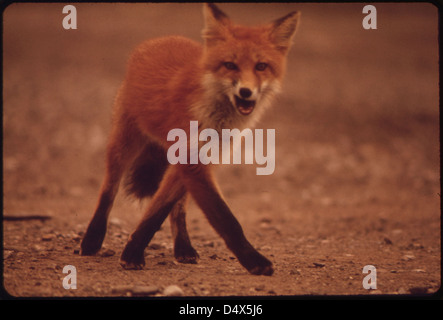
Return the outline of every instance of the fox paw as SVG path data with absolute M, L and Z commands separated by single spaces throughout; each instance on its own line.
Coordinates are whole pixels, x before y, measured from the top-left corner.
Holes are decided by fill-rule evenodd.
M 120 265 L 126 270 L 142 270 L 145 264 L 143 260 L 143 263 L 137 263 L 125 261 L 121 259 L 120 260 Z
M 248 270 L 248 272 L 254 275 L 262 275 L 271 276 L 274 272 L 272 264 L 270 261 L 259 253 L 258 252 L 254 252 L 248 256 L 241 259 L 239 259 L 240 263 Z
M 103 228 L 92 228 L 88 229 L 81 243 L 80 255 L 85 256 L 89 256 L 94 255 L 100 250 L 105 236 L 106 230 L 106 226 Z
M 140 249 L 133 245 L 131 245 L 131 242 L 128 242 L 121 256 L 120 260 L 120 264 L 124 269 L 129 270 L 142 270 L 145 264 L 144 257 L 144 250 L 140 250 Z
M 179 263 L 190 264 L 197 264 L 198 259 L 199 261 L 199 256 L 197 252 L 193 247 L 189 245 L 189 246 L 180 245 L 176 244 L 174 248 L 174 254 L 175 258 Z
M 274 271 L 271 263 L 270 265 L 264 266 L 258 266 L 251 268 L 253 269 L 248 269 L 249 273 L 253 274 L 254 275 L 261 275 L 270 276 L 272 275 Z

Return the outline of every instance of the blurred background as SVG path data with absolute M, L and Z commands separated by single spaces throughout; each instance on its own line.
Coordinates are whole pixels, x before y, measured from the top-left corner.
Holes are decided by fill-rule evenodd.
M 377 30 L 365 30 L 362 26 L 362 4 L 226 4 L 221 7 L 236 21 L 248 24 L 255 24 L 275 19 L 293 10 L 302 10 L 302 19 L 289 60 L 284 92 L 274 109 L 266 115 L 260 126 L 277 128 L 276 171 L 271 182 L 303 186 L 305 196 L 311 195 L 319 188 L 330 188 L 340 183 L 353 189 L 356 182 L 372 186 L 391 184 L 393 188 L 406 186 L 420 193 L 434 193 L 438 191 L 439 170 L 437 9 L 430 4 L 377 4 Z M 146 38 L 172 34 L 179 34 L 198 40 L 203 26 L 200 4 L 76 4 L 78 30 L 65 30 L 62 26 L 64 4 L 16 4 L 9 5 L 4 12 L 3 57 L 3 158 L 5 206 L 11 198 L 45 194 L 53 196 L 72 193 L 88 193 L 100 184 L 104 151 L 109 130 L 113 99 L 124 75 L 126 61 L 132 49 Z

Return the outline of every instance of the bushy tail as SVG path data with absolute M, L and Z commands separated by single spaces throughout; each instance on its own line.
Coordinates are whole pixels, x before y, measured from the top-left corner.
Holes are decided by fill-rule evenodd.
M 152 196 L 157 190 L 161 180 L 168 165 L 166 153 L 157 143 L 149 143 L 135 160 L 126 177 L 125 185 L 127 193 L 131 194 L 140 199 L 145 197 Z

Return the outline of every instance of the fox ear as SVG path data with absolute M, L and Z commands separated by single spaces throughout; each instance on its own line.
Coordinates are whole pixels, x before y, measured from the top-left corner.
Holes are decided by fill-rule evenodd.
M 300 18 L 301 12 L 294 11 L 283 17 L 272 22 L 271 27 L 271 34 L 270 32 L 271 39 L 276 45 L 278 50 L 285 52 L 288 50 L 292 43 L 292 39 L 295 33 Z
M 227 26 L 231 23 L 227 15 L 222 11 L 215 5 L 211 3 L 205 3 L 203 7 L 203 11 L 205 22 L 205 26 L 202 32 L 202 35 L 207 45 L 215 42 L 221 40 L 225 40 L 226 30 Z

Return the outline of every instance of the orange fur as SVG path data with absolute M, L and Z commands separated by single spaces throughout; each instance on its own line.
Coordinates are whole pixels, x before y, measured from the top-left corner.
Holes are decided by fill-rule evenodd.
M 95 254 L 100 249 L 106 230 L 107 219 L 121 180 L 125 172 L 132 170 L 128 183 L 133 185 L 132 191 L 141 197 L 154 195 L 140 224 L 129 240 L 121 257 L 121 265 L 127 269 L 138 269 L 144 265 L 143 251 L 156 231 L 171 211 L 171 223 L 175 244 L 175 256 L 180 262 L 195 263 L 199 256 L 191 246 L 184 221 L 186 195 L 191 194 L 210 222 L 242 264 L 250 273 L 270 275 L 273 271 L 272 263 L 255 250 L 245 238 L 241 227 L 222 198 L 211 172 L 211 166 L 199 164 L 185 165 L 167 165 L 164 152 L 174 143 L 166 140 L 169 130 L 178 128 L 188 133 L 190 121 L 197 120 L 200 128 L 212 128 L 218 131 L 224 128 L 243 128 L 253 125 L 280 90 L 286 62 L 286 55 L 291 43 L 299 17 L 295 12 L 264 26 L 246 27 L 233 24 L 225 14 L 213 4 L 205 4 L 204 9 L 205 27 L 203 31 L 204 45 L 182 37 L 174 36 L 148 40 L 138 47 L 129 60 L 128 70 L 115 102 L 114 121 L 107 152 L 107 169 L 96 211 L 82 242 L 82 255 Z

